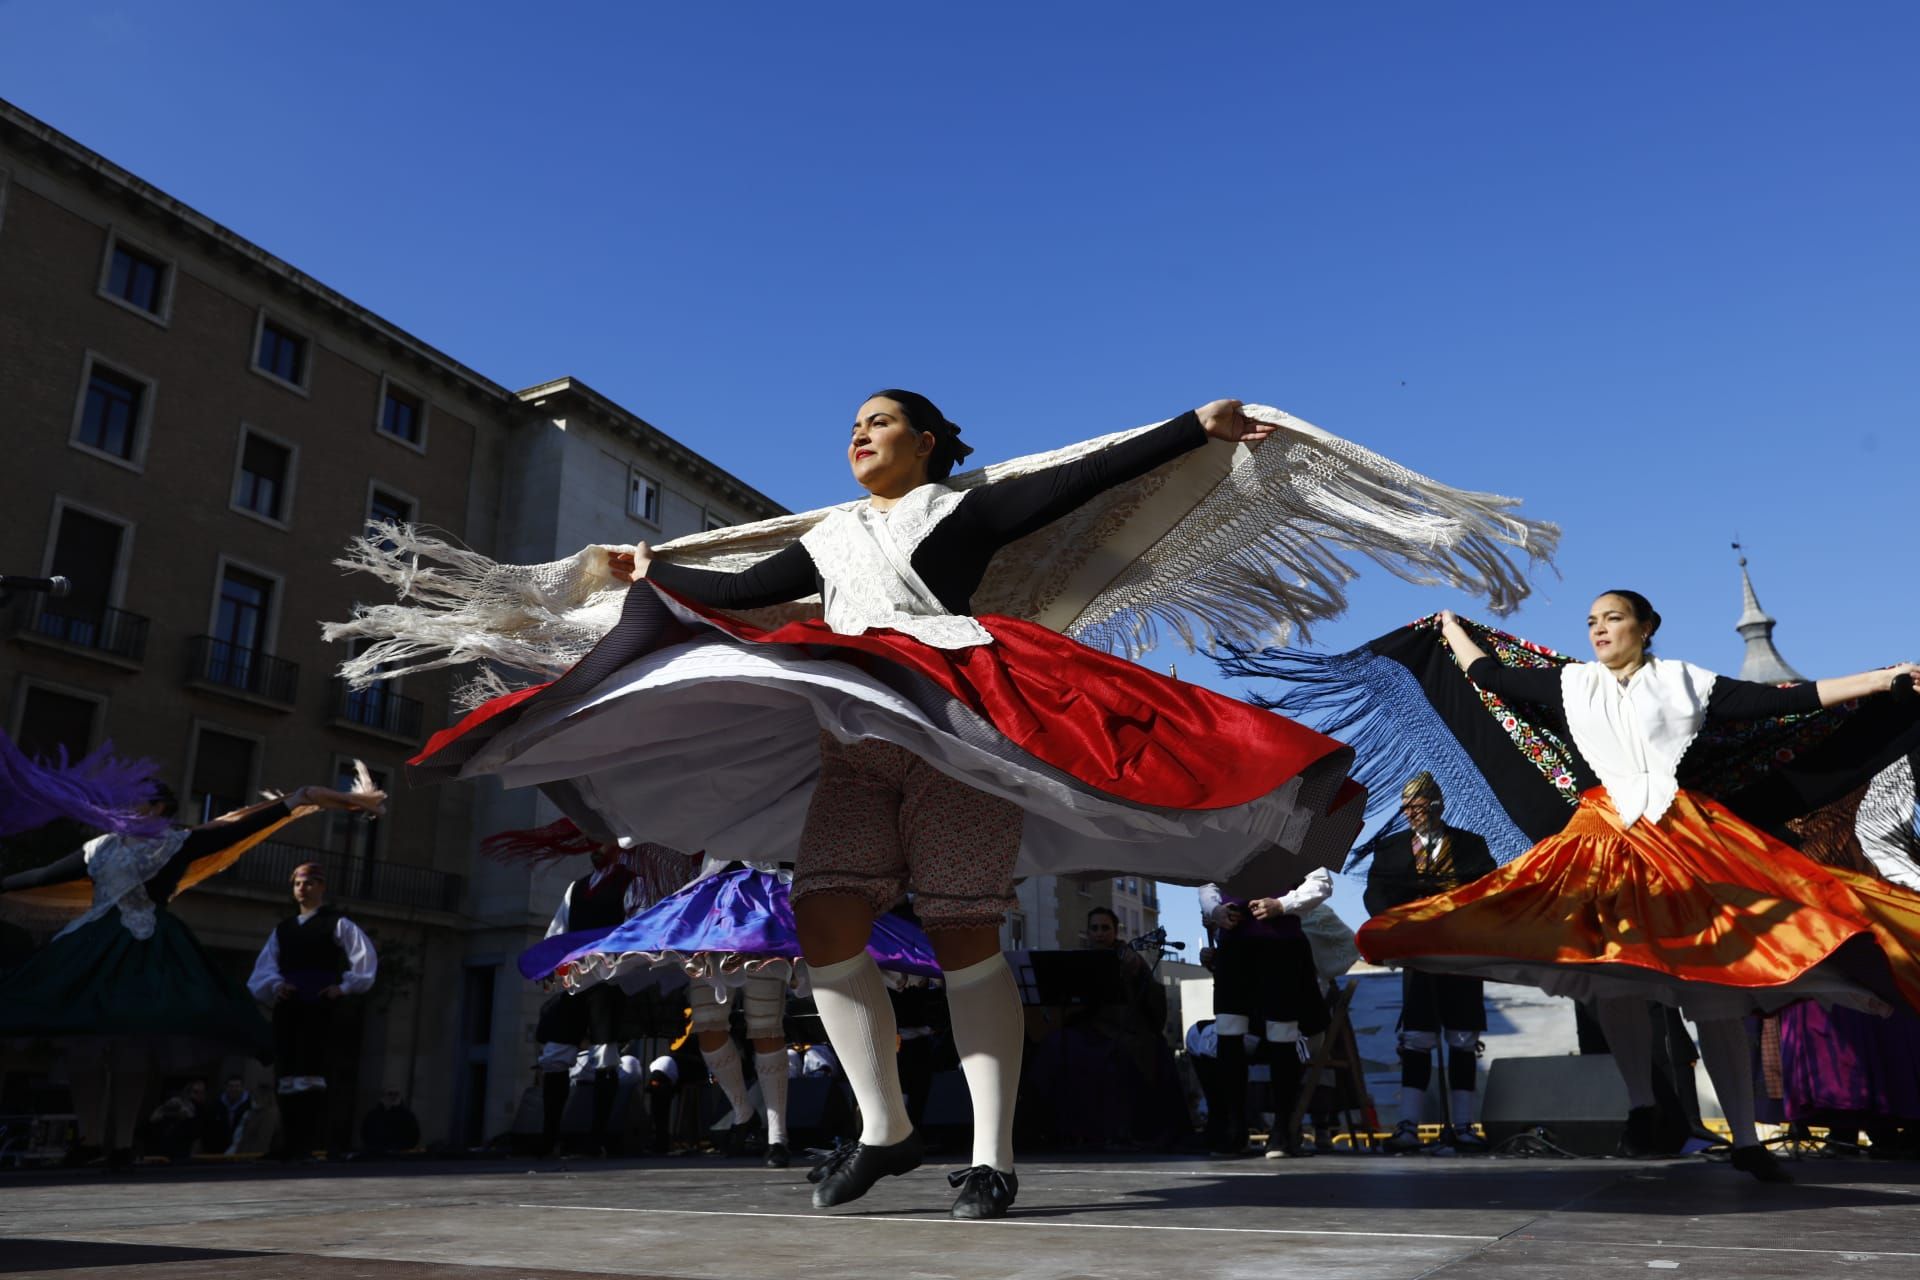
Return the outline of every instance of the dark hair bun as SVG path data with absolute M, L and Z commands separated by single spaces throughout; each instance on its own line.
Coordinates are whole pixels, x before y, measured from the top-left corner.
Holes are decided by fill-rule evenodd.
M 928 460 L 928 475 L 930 480 L 941 481 L 949 477 L 955 465 L 971 455 L 974 450 L 960 439 L 960 427 L 951 421 L 926 397 L 917 393 L 900 389 L 884 389 L 873 393 L 867 399 L 886 398 L 899 403 L 912 429 L 932 434 L 936 437 L 935 447 Z

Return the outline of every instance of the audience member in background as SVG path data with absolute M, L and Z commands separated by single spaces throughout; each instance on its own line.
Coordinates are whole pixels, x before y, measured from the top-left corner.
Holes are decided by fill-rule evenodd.
M 206 1083 L 203 1079 L 196 1079 L 189 1082 L 179 1093 L 163 1102 L 150 1116 L 149 1141 L 152 1151 L 175 1163 L 186 1161 L 201 1138 L 203 1123 L 209 1107 Z
M 233 1075 L 227 1078 L 223 1089 L 202 1112 L 201 1151 L 208 1153 L 233 1154 L 237 1152 L 246 1121 L 254 1108 L 253 1098 L 241 1076 Z

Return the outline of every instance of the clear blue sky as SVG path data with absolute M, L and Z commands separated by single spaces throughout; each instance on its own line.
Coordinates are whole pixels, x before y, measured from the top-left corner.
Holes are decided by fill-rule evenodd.
M 1638 586 L 1667 614 L 1664 651 L 1724 669 L 1739 663 L 1731 535 L 1743 535 L 1784 653 L 1810 676 L 1920 655 L 1912 564 L 1920 283 L 1920 7 L 1909 3 L 1320 4 L 880 4 L 124 3 L 0 0 L 0 94 L 504 384 L 577 375 L 795 508 L 848 494 L 839 438 L 866 390 L 900 384 L 932 394 L 990 460 L 1160 418 L 1220 395 L 1273 403 L 1451 482 L 1516 494 L 1566 529 L 1559 568 L 1513 624 L 1533 639 L 1576 648 L 1589 598 L 1606 585 Z M 1373 576 L 1317 643 L 1343 649 L 1455 599 Z

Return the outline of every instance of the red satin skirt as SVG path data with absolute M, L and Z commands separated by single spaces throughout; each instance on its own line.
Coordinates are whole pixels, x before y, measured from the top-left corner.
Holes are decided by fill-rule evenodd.
M 1391 909 L 1367 922 L 1357 937 L 1367 960 L 1520 982 L 1575 996 L 1642 993 L 1715 1016 L 1782 1006 L 1807 996 L 1873 1009 L 1884 996 L 1920 1006 L 1920 895 L 1867 876 L 1820 864 L 1755 828 L 1712 799 L 1682 791 L 1662 818 L 1625 827 L 1603 787 L 1584 793 L 1568 826 L 1504 867 L 1458 890 Z

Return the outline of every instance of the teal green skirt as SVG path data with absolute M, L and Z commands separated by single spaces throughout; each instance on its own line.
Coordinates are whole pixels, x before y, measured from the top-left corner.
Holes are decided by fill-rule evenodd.
M 139 940 L 122 925 L 118 912 L 111 912 L 43 947 L 0 982 L 0 1037 L 148 1036 L 202 1041 L 214 1048 L 250 1054 L 264 1064 L 271 1061 L 272 1029 L 245 988 L 218 970 L 187 926 L 161 908 L 152 937 Z

